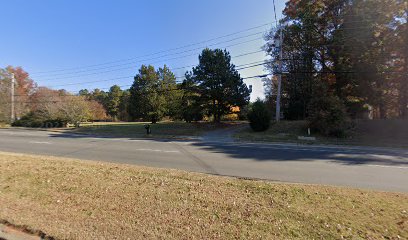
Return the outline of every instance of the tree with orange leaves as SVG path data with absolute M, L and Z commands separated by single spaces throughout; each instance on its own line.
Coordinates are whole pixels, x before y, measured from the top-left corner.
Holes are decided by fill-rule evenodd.
M 31 79 L 29 75 L 22 67 L 17 67 L 9 66 L 5 69 L 10 75 L 14 73 L 15 83 L 15 114 L 16 118 L 19 118 L 30 111 L 28 102 L 27 104 L 30 94 L 32 94 L 34 90 L 37 86 L 35 82 Z

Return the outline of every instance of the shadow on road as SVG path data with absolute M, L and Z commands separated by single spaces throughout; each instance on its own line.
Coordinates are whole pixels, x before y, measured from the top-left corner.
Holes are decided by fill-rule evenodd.
M 149 142 L 168 142 L 183 143 L 189 146 L 188 150 L 193 154 L 199 153 L 202 159 L 203 156 L 211 158 L 213 153 L 226 155 L 237 160 L 246 159 L 261 161 L 328 161 L 339 164 L 348 165 L 362 165 L 367 164 L 374 165 L 397 166 L 408 167 L 408 151 L 400 149 L 393 149 L 361 147 L 331 146 L 300 145 L 286 144 L 239 143 L 225 141 L 231 139 L 228 137 L 222 137 L 218 138 L 211 135 L 213 137 L 199 139 L 177 138 L 162 139 L 152 138 L 121 138 L 105 136 L 87 135 L 62 133 L 60 134 L 49 134 L 53 138 L 64 138 L 79 139 L 92 138 L 116 140 L 120 141 L 126 139 L 127 141 L 136 140 L 141 140 Z M 206 152 L 209 155 L 205 156 Z
M 205 142 L 197 142 L 192 144 L 205 151 L 219 153 L 227 154 L 232 157 L 238 159 L 253 159 L 259 161 L 316 161 L 323 160 L 348 165 L 376 164 L 381 165 L 391 165 L 408 166 L 408 153 L 397 150 L 374 149 L 370 148 L 364 149 L 341 147 L 308 146 L 298 145 L 274 144 L 244 144 Z

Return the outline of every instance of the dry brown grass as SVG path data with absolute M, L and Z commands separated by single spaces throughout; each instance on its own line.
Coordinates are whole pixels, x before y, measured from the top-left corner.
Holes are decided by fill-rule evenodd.
M 272 183 L 261 181 L 254 181 L 169 170 L 94 162 L 89 162 L 51 157 L 0 153 L 0 218 L 17 225 L 26 225 L 60 239 L 138 239 L 142 238 L 179 239 L 229 239 L 234 238 L 257 239 L 338 239 L 342 237 L 352 239 L 408 238 L 408 194 L 389 193 L 323 186 Z

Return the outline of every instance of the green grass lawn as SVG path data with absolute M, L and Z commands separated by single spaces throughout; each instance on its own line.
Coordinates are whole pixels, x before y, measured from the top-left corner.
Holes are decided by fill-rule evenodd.
M 255 181 L 170 170 L 52 157 L 5 153 L 0 151 L 0 222 L 6 222 L 33 230 L 40 230 L 57 239 L 408 239 L 408 195 L 404 193 L 391 193 L 327 186 L 275 183 L 264 181 Z
M 408 120 L 360 120 L 354 122 L 353 132 L 346 138 L 325 137 L 317 134 L 312 133 L 312 136 L 316 137 L 317 141 L 304 141 L 298 140 L 298 136 L 307 136 L 307 125 L 306 121 L 282 121 L 278 123 L 272 123 L 270 128 L 264 132 L 254 132 L 249 127 L 235 134 L 234 137 L 238 140 L 243 141 L 266 142 L 284 142 L 316 144 L 358 145 L 371 146 L 408 148 Z
M 278 142 L 299 142 L 298 136 L 307 136 L 306 121 L 282 121 L 278 123 L 272 122 L 269 129 L 263 132 L 254 132 L 249 126 L 241 131 L 233 135 L 236 139 L 241 141 Z
M 142 137 L 175 138 L 187 136 L 199 136 L 206 132 L 218 129 L 227 127 L 239 123 L 227 123 L 217 124 L 202 122 L 196 123 L 174 122 L 160 122 L 155 124 L 135 122 L 133 123 L 103 123 L 83 124 L 80 128 L 71 130 L 72 131 L 77 133 L 92 134 L 104 136 L 121 137 Z M 150 136 L 146 135 L 145 124 L 150 124 L 152 133 Z

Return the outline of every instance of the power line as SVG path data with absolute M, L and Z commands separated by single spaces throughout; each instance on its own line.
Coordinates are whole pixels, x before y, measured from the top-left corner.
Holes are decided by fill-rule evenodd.
M 106 82 L 114 80 L 118 80 L 131 78 L 135 77 L 132 74 L 131 76 L 127 76 L 111 78 L 107 79 L 91 81 L 72 83 L 63 84 L 50 86 L 47 87 L 52 88 L 64 86 L 70 86 L 86 84 L 93 83 Z M 243 64 L 235 66 L 237 70 L 241 70 L 255 67 L 260 66 L 265 66 L 266 64 L 273 63 L 276 61 L 274 60 L 261 60 L 263 61 L 259 61 L 248 63 Z M 306 59 L 304 58 L 283 58 L 285 59 L 281 59 L 281 61 L 301 61 Z M 363 72 L 358 72 L 354 71 L 352 72 L 346 71 L 342 71 L 344 72 L 329 72 L 332 73 L 365 73 Z M 256 51 L 235 56 L 236 57 L 244 56 L 253 53 L 259 52 L 260 51 Z M 176 76 L 175 79 L 180 79 L 184 78 L 184 76 Z M 184 68 L 194 66 L 196 65 L 191 65 L 189 66 L 180 67 L 180 68 Z M 300 73 L 313 73 L 311 72 L 297 72 Z M 323 73 L 321 72 L 312 72 L 315 73 Z M 389 71 L 384 71 L 387 72 L 391 72 Z M 290 72 L 293 73 L 295 72 Z
M 265 77 L 273 75 L 274 74 L 264 74 L 262 75 L 258 75 L 250 77 L 242 78 L 245 80 L 246 79 L 261 78 L 265 78 Z
M 277 18 L 276 9 L 275 0 L 273 0 L 273 3 L 274 15 L 276 27 L 277 29 L 277 21 L 278 23 Z
M 275 1 L 274 2 L 275 21 L 267 23 L 250 28 L 239 31 L 229 34 L 217 37 L 203 41 L 190 44 L 175 48 L 165 50 L 153 53 L 147 54 L 132 58 L 125 59 L 114 61 L 97 64 L 90 65 L 81 67 L 77 67 L 61 69 L 57 70 L 47 71 L 33 72 L 32 74 L 50 73 L 57 72 L 63 72 L 71 70 L 82 69 L 99 66 L 106 65 L 114 63 L 130 61 L 138 58 L 143 57 L 155 55 L 163 53 L 177 50 L 197 45 L 213 41 L 215 40 L 224 38 L 246 32 L 263 27 L 267 26 L 273 23 L 277 23 Z M 349 23 L 351 22 L 343 22 L 339 24 Z M 351 21 L 354 22 L 362 22 L 360 21 Z M 358 15 L 354 15 L 355 16 L 360 16 Z M 352 16 L 352 15 L 348 15 L 348 16 Z
M 64 86 L 72 86 L 77 85 L 88 84 L 93 83 L 106 82 L 114 80 L 119 80 L 126 79 L 134 77 L 135 76 L 126 76 L 122 77 L 112 78 L 109 79 L 99 80 L 83 82 L 75 83 L 71 83 L 58 85 L 50 86 L 50 88 L 52 88 Z
M 299 73 L 306 74 L 348 74 L 369 73 L 405 73 L 402 71 L 391 71 L 386 70 L 382 71 L 330 71 L 323 72 L 319 71 L 283 71 L 282 74 L 295 74 Z M 273 75 L 279 74 L 277 71 L 273 73 L 256 75 L 248 77 L 243 77 L 242 79 L 244 80 L 258 78 L 264 78 Z M 41 103 L 48 102 L 52 103 L 59 102 L 63 102 L 63 100 L 51 100 L 47 101 L 33 101 L 29 102 L 25 101 L 13 101 L 16 103 Z M 54 97 L 78 97 L 77 92 L 71 92 L 72 95 L 60 95 Z M 176 88 L 178 89 L 169 89 L 159 90 L 158 92 L 172 91 L 179 90 L 184 90 L 182 89 Z M 131 84 L 129 85 L 123 85 L 119 86 L 120 88 L 124 88 L 132 86 Z M 111 88 L 109 87 L 105 88 L 97 88 L 101 90 L 107 90 Z M 15 95 L 16 97 L 23 96 L 31 96 L 29 95 Z M 258 65 L 254 65 L 254 66 L 258 66 L 262 64 L 256 64 Z M 45 97 L 47 96 L 43 96 L 41 97 Z M 53 90 L 56 91 L 58 90 Z
M 408 72 L 400 71 L 386 70 L 382 70 L 384 71 L 327 71 L 323 72 L 319 71 L 282 71 L 282 74 L 292 74 L 301 73 L 318 74 L 348 74 L 371 73 L 408 73 Z M 278 73 L 278 74 L 280 73 L 276 72 L 274 73 Z
M 104 71 L 78 75 L 72 76 L 53 78 L 44 79 L 41 81 L 46 81 L 57 80 L 73 78 L 88 76 L 101 74 L 104 73 L 113 72 L 127 69 L 131 69 L 135 67 L 132 66 L 131 67 L 127 67 L 116 69 Z M 155 63 L 167 61 L 184 58 L 192 56 L 199 54 L 199 52 L 196 52 L 188 55 L 178 56 L 173 58 L 165 59 L 160 59 L 164 56 L 144 60 L 139 62 L 144 62 L 152 60 L 159 59 L 158 61 L 150 62 L 150 64 Z M 264 38 L 260 37 L 262 38 L 257 38 L 241 42 L 236 43 L 226 46 L 222 48 L 227 48 L 235 46 L 240 45 L 259 40 Z M 201 46 L 200 48 L 193 49 L 185 51 L 180 53 L 170 54 L 168 56 L 181 54 L 182 53 L 187 52 L 191 52 L 197 50 L 202 50 Z M 220 43 L 215 43 L 217 44 L 213 44 L 211 45 L 216 45 Z
M 45 101 L 16 101 L 14 102 L 31 104 L 38 103 L 50 103 L 65 102 L 65 100 L 47 100 Z M 261 78 L 266 77 L 273 74 L 260 74 L 262 75 L 258 75 L 247 77 L 242 78 L 243 80 L 257 78 Z M 183 88 L 177 88 L 173 89 L 164 89 L 156 91 L 156 92 L 160 92 L 177 91 L 183 90 Z M 51 97 L 82 97 L 79 95 L 75 95 L 78 93 L 75 93 L 71 95 L 56 95 Z M 129 87 L 133 85 L 121 85 L 123 86 L 118 86 L 121 88 Z M 70 100 L 73 101 L 83 101 L 83 99 L 79 99 L 77 100 Z M 108 88 L 98 88 L 101 90 L 106 89 L 110 89 Z M 25 95 L 15 95 L 18 96 L 27 96 Z M 47 97 L 45 96 L 39 96 L 42 97 Z
M 79 85 L 84 84 L 90 83 L 105 82 L 113 80 L 117 80 L 131 78 L 135 76 L 125 76 L 123 77 L 113 78 L 101 80 L 97 80 L 93 81 L 83 82 L 71 83 L 48 86 L 50 88 L 65 86 Z M 234 56 L 232 57 L 237 58 L 261 52 L 263 52 L 263 50 L 259 50 L 261 51 L 255 51 Z M 189 65 L 187 66 L 179 67 L 175 68 L 171 68 L 171 70 L 180 69 L 182 69 L 195 66 L 196 65 Z M 242 65 L 235 66 L 238 67 L 243 66 L 249 64 L 244 64 Z M 178 78 L 183 78 L 181 77 L 175 77 Z M 252 64 L 254 63 L 249 63 Z M 239 70 L 238 68 L 237 70 Z
M 63 73 L 48 75 L 49 76 L 61 76 L 74 74 L 78 73 L 87 72 L 98 70 L 115 67 L 132 64 L 138 62 L 134 62 L 132 63 L 121 64 L 110 66 L 109 66 L 102 68 L 91 69 L 73 72 L 67 73 Z M 62 79 L 79 77 L 93 75 L 97 74 L 102 73 L 117 71 L 133 68 L 134 67 L 127 67 L 125 68 L 121 68 L 108 71 L 91 73 L 90 74 L 82 75 L 69 76 L 65 77 L 57 78 L 44 79 L 45 81 L 48 80 L 55 80 Z M 153 60 L 155 59 L 159 59 L 166 56 L 177 55 L 185 52 L 189 52 L 202 48 L 195 48 L 178 53 L 174 53 L 161 56 L 149 59 L 137 61 L 139 62 Z M 235 40 L 255 35 L 257 35 L 264 32 L 257 32 L 259 33 L 252 34 L 237 38 L 232 39 L 222 42 L 211 44 L 210 46 L 219 44 L 227 42 L 235 41 Z M 187 55 L 189 56 L 183 56 L 180 58 L 190 56 L 192 55 Z M 359 28 L 349 28 L 352 29 L 361 29 Z M 339 29 L 342 30 L 347 30 L 345 29 Z M 231 46 L 226 46 L 228 47 L 232 46 L 230 45 Z
M 143 55 L 136 57 L 125 59 L 96 64 L 81 67 L 77 67 L 61 69 L 56 70 L 48 71 L 33 72 L 32 74 L 50 73 L 55 72 L 62 72 L 72 70 L 81 69 L 99 66 L 106 65 L 114 63 L 130 61 L 143 57 L 145 57 L 164 53 L 178 50 L 210 42 L 220 39 L 225 38 L 236 35 L 256 29 L 258 29 L 269 25 L 275 22 L 270 22 L 242 30 L 236 32 L 221 36 L 206 40 L 186 45 L 179 47 L 169 49 L 160 51 L 153 53 Z
M 92 81 L 73 83 L 57 85 L 51 86 L 53 87 L 70 86 L 86 84 L 93 83 L 106 82 L 114 80 L 118 80 L 132 78 L 135 76 L 124 76 L 122 77 L 112 78 L 108 79 Z M 258 61 L 244 64 L 236 66 L 236 70 L 241 70 L 255 67 L 260 66 L 264 66 L 267 64 L 276 62 L 273 60 L 268 61 L 262 60 L 264 61 Z M 340 73 L 367 73 L 363 71 L 338 71 L 324 72 L 312 71 L 314 72 L 307 71 L 309 72 L 303 71 L 292 71 L 288 72 L 282 72 L 286 74 L 299 73 L 310 73 L 325 74 L 333 73 L 331 74 Z M 305 59 L 303 58 L 288 58 L 284 59 L 281 59 L 281 61 L 300 61 Z M 377 71 L 380 73 L 391 72 L 395 72 L 399 73 L 399 71 Z M 183 76 L 175 76 L 176 79 L 182 79 L 185 77 Z M 274 73 L 277 74 L 277 72 Z
M 127 67 L 115 69 L 104 71 L 95 72 L 87 74 L 83 74 L 79 75 L 62 77 L 56 78 L 43 79 L 43 81 L 57 80 L 75 78 L 95 75 L 112 72 L 134 68 L 132 65 L 131 67 Z M 151 63 L 155 63 L 172 60 L 189 57 L 192 56 L 199 54 L 200 53 L 194 53 L 188 55 L 180 56 L 168 59 L 161 60 L 153 62 Z M 258 38 L 247 41 L 241 42 L 240 42 L 226 46 L 224 47 L 226 48 L 239 45 L 258 40 L 263 38 Z M 177 55 L 181 53 L 178 53 L 172 53 L 174 54 L 170 54 L 154 58 L 143 60 L 139 62 L 159 59 L 165 56 Z M 313 45 L 317 47 L 322 46 L 337 46 L 333 44 L 315 44 Z M 193 49 L 181 52 L 182 53 L 187 52 L 189 52 L 197 50 L 201 50 L 201 48 L 195 48 L 197 49 Z M 343 44 L 338 46 L 351 47 L 355 47 L 352 45 L 347 45 Z M 256 51 L 258 52 L 254 52 L 252 53 L 263 52 L 261 51 Z M 214 45 L 221 44 L 219 43 L 215 43 Z M 80 72 L 85 72 L 90 71 L 88 70 L 86 71 L 82 71 Z M 355 38 L 353 35 L 352 37 L 348 37 L 351 38 Z M 75 73 L 69 73 L 68 75 L 73 74 Z M 65 75 L 67 74 L 58 74 L 61 75 Z M 227 42 L 231 41 L 232 40 L 228 40 Z M 93 71 L 97 69 L 92 70 Z M 232 39 L 235 40 L 237 39 Z M 180 69 L 182 68 L 177 68 Z
M 132 64 L 144 62 L 152 60 L 160 59 L 164 57 L 177 55 L 194 51 L 198 50 L 202 50 L 202 48 L 210 46 L 214 46 L 220 44 L 227 43 L 246 38 L 258 35 L 265 33 L 262 31 L 263 32 L 259 32 L 227 40 L 221 42 L 213 43 L 209 45 L 187 50 L 182 51 L 180 52 L 172 53 L 155 57 L 154 58 L 142 59 L 137 61 L 133 61 L 125 64 L 119 64 L 111 66 L 107 66 L 100 68 L 91 69 L 85 70 L 66 73 L 60 73 L 48 75 L 36 76 L 37 77 L 46 77 L 59 76 L 70 75 L 80 73 L 102 70 L 109 68 L 119 67 Z

